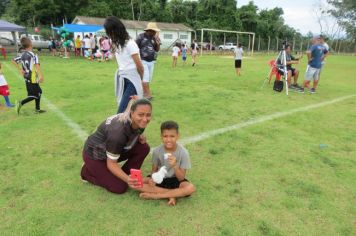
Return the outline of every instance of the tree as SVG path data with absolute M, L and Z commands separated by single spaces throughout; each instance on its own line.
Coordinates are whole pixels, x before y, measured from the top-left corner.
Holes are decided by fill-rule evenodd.
M 328 10 L 329 13 L 337 19 L 338 24 L 344 28 L 346 32 L 348 37 L 355 41 L 356 37 L 356 1 L 354 0 L 328 0 L 327 2 L 335 8 L 333 9 Z
M 89 0 L 87 6 L 80 9 L 79 14 L 80 15 L 90 16 L 95 17 L 105 17 L 113 14 L 112 10 L 105 0 Z
M 256 32 L 258 21 L 258 16 L 257 12 L 258 8 L 256 5 L 254 5 L 253 1 L 251 1 L 246 5 L 242 6 L 237 10 L 239 19 L 241 20 L 243 30 L 246 31 L 252 32 Z
M 10 3 L 10 0 L 1 0 L 0 3 L 0 16 L 1 16 L 5 13 L 6 9 Z

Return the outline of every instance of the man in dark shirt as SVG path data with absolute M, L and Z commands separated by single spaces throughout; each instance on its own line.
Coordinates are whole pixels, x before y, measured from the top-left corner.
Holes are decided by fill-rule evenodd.
M 143 88 L 144 98 L 151 99 L 152 97 L 149 86 L 149 84 L 152 80 L 155 62 L 157 57 L 157 54 L 160 49 L 160 43 L 159 32 L 160 30 L 154 22 L 149 22 L 146 28 L 144 33 L 142 33 L 137 37 L 136 42 L 140 50 L 140 56 L 144 67 Z
M 291 49 L 289 44 L 286 44 L 285 47 L 286 62 L 287 72 L 287 81 L 289 89 L 292 89 L 299 90 L 303 88 L 297 84 L 298 79 L 299 75 L 299 70 L 296 70 L 298 69 L 292 67 L 293 64 L 299 64 L 299 59 L 301 58 L 295 58 L 295 57 L 291 55 Z M 277 64 L 281 67 L 283 59 L 279 58 L 278 59 Z M 292 84 L 291 80 L 293 76 L 293 82 Z

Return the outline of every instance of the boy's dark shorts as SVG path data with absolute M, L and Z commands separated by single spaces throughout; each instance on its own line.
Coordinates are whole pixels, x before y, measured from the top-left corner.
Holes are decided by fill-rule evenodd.
M 40 88 L 39 84 L 35 83 L 35 84 L 27 82 L 26 83 L 26 87 L 28 95 L 28 96 L 32 96 L 38 98 L 41 96 L 42 92 L 41 88 Z
M 164 178 L 163 182 L 160 184 L 156 184 L 157 188 L 158 187 L 169 189 L 174 189 L 179 188 L 180 183 L 185 182 L 190 182 L 186 179 L 181 180 L 183 181 L 179 181 L 176 177 L 173 177 L 169 178 Z
M 290 68 L 287 70 L 291 71 L 293 77 L 294 75 L 295 77 L 295 71 L 296 73 L 295 68 Z
M 241 68 L 242 60 L 235 60 L 235 68 Z

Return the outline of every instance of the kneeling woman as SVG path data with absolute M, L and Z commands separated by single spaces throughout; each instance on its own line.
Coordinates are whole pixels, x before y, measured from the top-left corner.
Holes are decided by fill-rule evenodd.
M 121 113 L 110 117 L 101 123 L 95 132 L 89 136 L 85 143 L 83 151 L 83 157 L 84 163 L 81 172 L 81 177 L 83 181 L 87 181 L 91 183 L 102 187 L 113 193 L 121 194 L 127 191 L 128 186 L 135 189 L 137 184 L 136 180 L 129 177 L 130 168 L 140 169 L 143 162 L 149 152 L 150 148 L 145 138 L 142 133 L 150 121 L 152 108 L 151 102 L 143 98 L 135 101 L 131 100 L 125 113 Z M 118 166 L 118 162 L 127 161 L 122 166 Z

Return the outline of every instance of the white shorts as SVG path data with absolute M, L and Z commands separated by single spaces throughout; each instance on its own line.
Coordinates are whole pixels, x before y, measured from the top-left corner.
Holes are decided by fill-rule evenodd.
M 318 81 L 320 74 L 320 69 L 314 68 L 310 66 L 307 66 L 307 69 L 305 75 L 305 80 L 308 81 L 312 80 L 317 81 Z
M 143 68 L 144 66 L 144 71 L 143 82 L 147 83 L 152 82 L 152 80 L 154 68 L 155 61 L 148 62 L 144 60 L 142 60 Z

